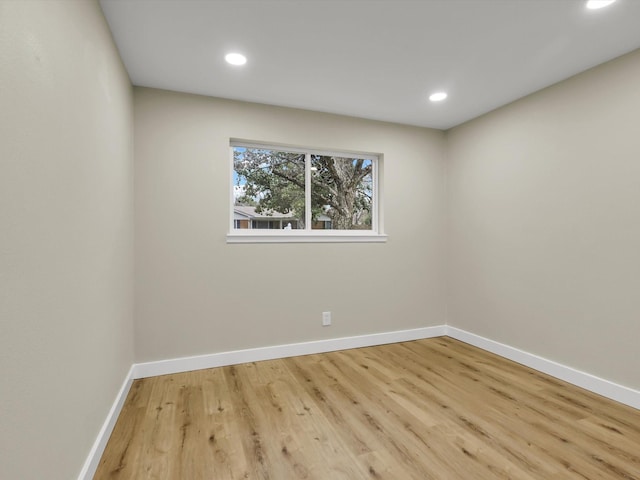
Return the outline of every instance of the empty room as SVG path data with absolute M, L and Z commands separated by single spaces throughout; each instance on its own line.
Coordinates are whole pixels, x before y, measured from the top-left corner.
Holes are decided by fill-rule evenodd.
M 235 479 L 640 480 L 640 0 L 0 0 L 0 480 Z

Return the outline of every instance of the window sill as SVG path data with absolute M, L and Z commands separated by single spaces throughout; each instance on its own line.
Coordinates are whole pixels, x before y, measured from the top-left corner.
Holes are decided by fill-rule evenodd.
M 227 234 L 226 243 L 383 243 L 387 241 L 387 235 L 368 232 L 344 232 L 318 233 L 301 231 L 293 233 L 284 233 L 279 230 L 275 232 L 262 232 L 256 233 L 252 232 L 234 233 Z

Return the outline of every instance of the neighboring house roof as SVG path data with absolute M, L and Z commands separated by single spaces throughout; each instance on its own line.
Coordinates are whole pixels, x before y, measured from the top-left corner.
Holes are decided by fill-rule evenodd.
M 285 214 L 272 210 L 267 211 L 265 210 L 261 213 L 256 213 L 256 207 L 252 206 L 234 206 L 234 219 L 240 219 L 241 217 L 251 219 L 263 219 L 267 220 L 272 219 L 294 219 L 296 218 L 292 212 Z
M 256 206 L 234 206 L 234 219 L 271 220 L 276 219 L 278 220 L 283 219 L 298 220 L 293 211 L 286 214 L 273 210 L 266 211 L 266 210 L 261 213 L 256 213 Z M 319 221 L 330 221 L 331 219 L 327 215 L 321 214 L 314 220 Z

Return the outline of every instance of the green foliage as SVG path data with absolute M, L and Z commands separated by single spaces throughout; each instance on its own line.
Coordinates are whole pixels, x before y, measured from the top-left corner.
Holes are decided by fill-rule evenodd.
M 275 211 L 285 214 L 292 212 L 305 224 L 305 154 L 254 148 L 234 147 L 234 168 L 238 178 L 238 184 L 244 184 L 244 196 L 237 200 L 238 204 L 255 205 L 258 213 L 268 214 Z M 311 190 L 312 216 L 315 221 L 323 213 L 332 219 L 333 228 L 340 229 L 366 228 L 371 225 L 372 177 L 372 162 L 369 160 L 317 155 L 311 155 L 312 181 Z

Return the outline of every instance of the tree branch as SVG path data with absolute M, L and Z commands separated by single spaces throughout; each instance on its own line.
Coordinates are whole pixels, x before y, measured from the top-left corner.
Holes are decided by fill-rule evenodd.
M 300 181 L 293 177 L 291 177 L 281 172 L 275 171 L 272 169 L 271 173 L 276 176 L 283 179 L 288 181 L 298 186 L 304 190 L 305 186 L 304 182 L 300 182 Z

